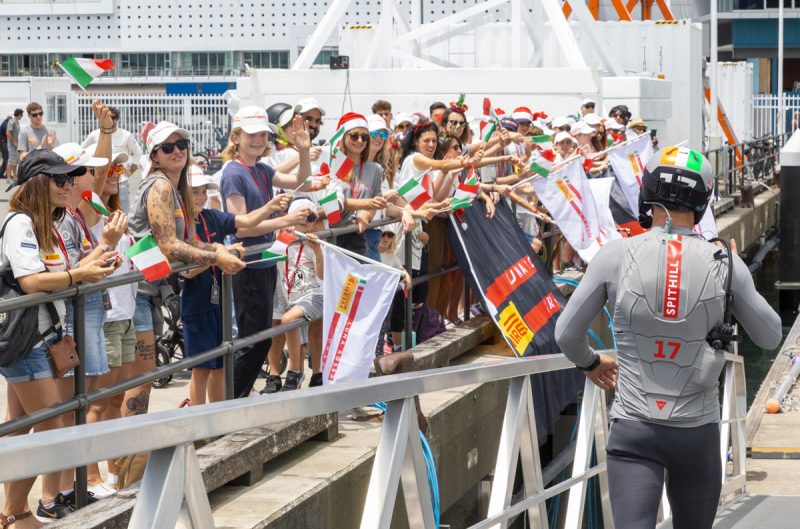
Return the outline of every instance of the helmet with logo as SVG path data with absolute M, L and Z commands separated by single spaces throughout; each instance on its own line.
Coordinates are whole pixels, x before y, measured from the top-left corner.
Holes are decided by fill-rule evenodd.
M 699 222 L 705 212 L 714 189 L 714 175 L 710 164 L 703 154 L 687 147 L 668 146 L 660 150 L 653 155 L 645 168 L 639 198 L 639 223 L 645 228 L 652 226 L 652 218 L 649 214 L 654 204 L 681 206 L 689 209 L 693 212 L 695 225 Z

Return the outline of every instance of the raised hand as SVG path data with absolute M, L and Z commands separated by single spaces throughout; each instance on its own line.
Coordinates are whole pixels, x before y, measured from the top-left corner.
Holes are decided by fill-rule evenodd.
M 110 110 L 101 100 L 93 100 L 91 107 L 93 112 L 100 125 L 101 129 L 111 129 L 116 127 L 116 122 L 112 119 Z
M 309 150 L 311 147 L 311 140 L 307 125 L 301 116 L 298 115 L 293 118 L 292 125 L 292 130 L 289 134 L 289 140 L 298 150 Z

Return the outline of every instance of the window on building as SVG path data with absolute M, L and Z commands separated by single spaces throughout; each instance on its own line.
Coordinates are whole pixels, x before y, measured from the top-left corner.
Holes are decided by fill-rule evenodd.
M 322 48 L 313 63 L 313 64 L 318 65 L 323 65 L 328 66 L 330 63 L 330 58 L 339 55 L 338 47 Z
M 191 54 L 192 73 L 198 75 L 222 75 L 225 71 L 225 63 L 226 53 L 222 52 L 218 53 L 214 52 L 196 52 Z
M 11 76 L 10 63 L 10 55 L 0 55 L 0 75 L 7 76 Z
M 167 75 L 171 73 L 170 53 L 121 53 L 119 63 L 119 74 L 135 76 L 144 75 L 154 76 Z
M 251 68 L 279 68 L 288 69 L 289 65 L 289 51 L 265 51 L 261 52 L 243 52 L 243 62 Z
M 46 121 L 49 123 L 67 123 L 67 99 L 66 95 L 48 95 L 45 109 L 46 113 Z

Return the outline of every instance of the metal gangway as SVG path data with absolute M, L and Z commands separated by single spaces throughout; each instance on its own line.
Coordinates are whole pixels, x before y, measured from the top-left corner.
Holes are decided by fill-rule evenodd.
M 568 490 L 566 529 L 581 529 L 589 478 L 598 477 L 604 527 L 613 529 L 607 483 L 605 453 L 608 430 L 606 394 L 587 379 L 581 401 L 573 466 L 570 478 L 552 486 L 543 483 L 531 386 L 531 375 L 575 368 L 562 354 L 434 369 L 272 395 L 234 400 L 0 439 L 0 481 L 5 482 L 135 453 L 151 451 L 129 528 L 170 528 L 178 526 L 205 529 L 215 527 L 193 442 L 285 421 L 329 413 L 385 401 L 387 405 L 361 521 L 361 529 L 389 528 L 398 488 L 402 482 L 410 528 L 434 529 L 434 516 L 414 402 L 417 395 L 470 385 L 509 380 L 509 390 L 495 467 L 487 518 L 470 529 L 505 527 L 526 510 L 531 527 L 549 529 L 545 501 Z M 726 353 L 722 410 L 720 457 L 723 463 L 723 502 L 740 496 L 745 490 L 745 430 L 746 398 L 743 360 L 739 355 Z M 511 504 L 517 465 L 521 463 L 525 497 Z M 665 497 L 661 507 L 661 519 L 669 520 L 669 507 Z M 591 464 L 594 451 L 596 464 Z

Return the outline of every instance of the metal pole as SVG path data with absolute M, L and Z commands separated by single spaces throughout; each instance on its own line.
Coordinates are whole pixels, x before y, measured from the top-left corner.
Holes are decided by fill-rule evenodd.
M 708 136 L 716 136 L 718 115 L 718 94 L 717 73 L 718 51 L 718 12 L 717 0 L 710 0 L 711 11 L 710 16 L 710 53 L 709 76 L 710 98 L 710 108 L 709 127 Z
M 777 133 L 780 134 L 784 133 L 786 129 L 785 124 L 784 91 L 783 86 L 784 78 L 783 74 L 784 62 L 784 13 L 783 0 L 779 0 L 778 4 L 779 8 L 778 13 L 778 76 L 777 84 L 778 104 L 778 116 Z
M 233 338 L 233 308 L 232 279 L 232 275 L 223 274 L 221 282 L 222 337 L 223 343 L 230 343 Z M 232 400 L 234 397 L 234 352 L 230 351 L 224 354 L 223 360 L 224 391 L 226 400 Z
M 86 392 L 85 369 L 85 345 L 86 341 L 85 324 L 85 294 L 80 294 L 73 299 L 73 332 L 80 363 L 74 370 L 74 396 L 83 396 Z M 88 475 L 86 466 L 75 467 L 75 479 L 76 507 L 81 508 L 88 504 Z M 80 425 L 86 424 L 87 410 L 86 404 L 82 402 L 74 412 L 75 424 Z
M 407 290 L 407 296 L 404 300 L 404 326 L 405 346 L 403 350 L 411 349 L 413 345 L 412 342 L 413 334 L 412 330 L 413 316 L 413 285 L 410 285 Z M 404 255 L 404 266 L 408 274 L 413 277 L 412 232 L 405 234 Z

